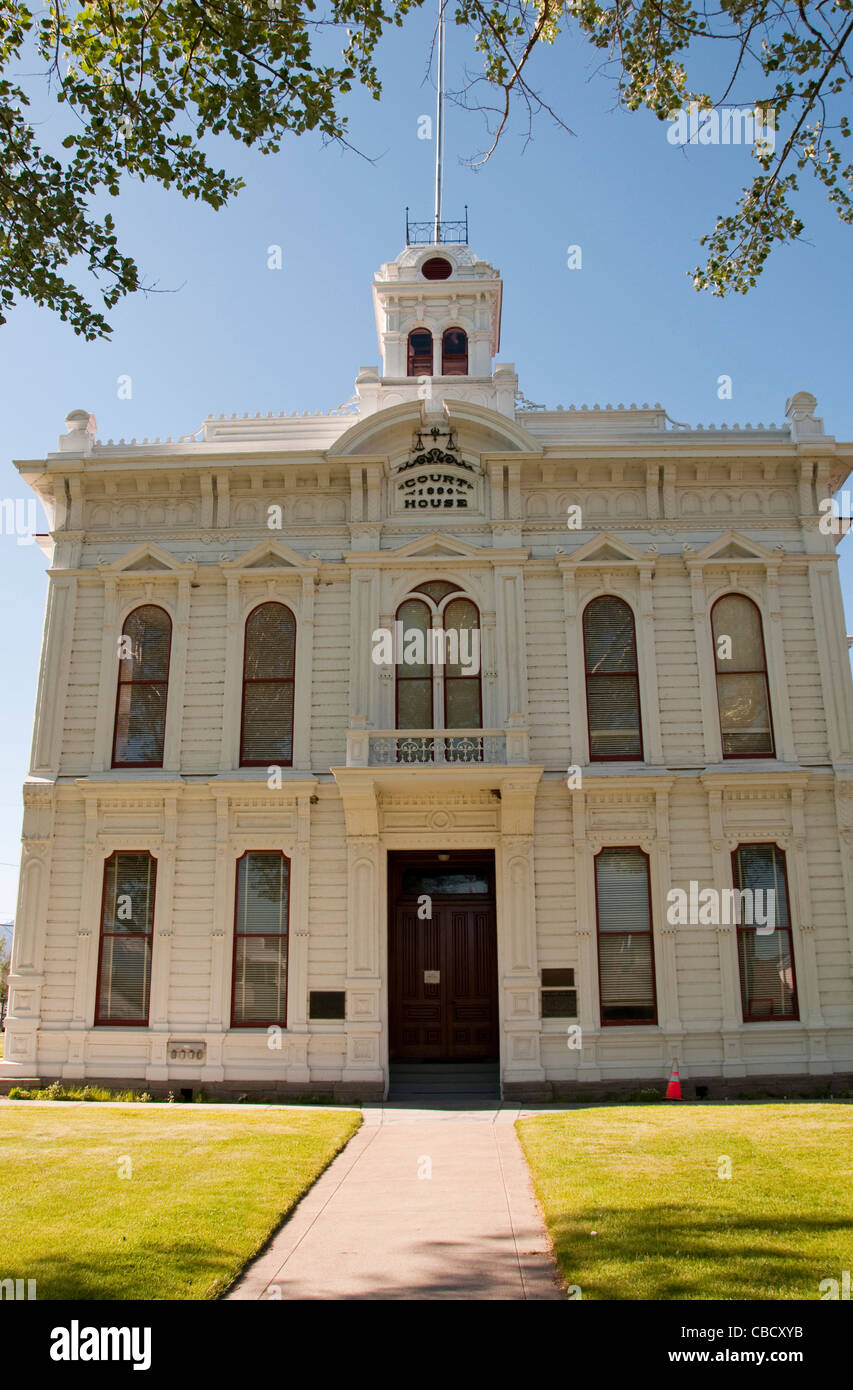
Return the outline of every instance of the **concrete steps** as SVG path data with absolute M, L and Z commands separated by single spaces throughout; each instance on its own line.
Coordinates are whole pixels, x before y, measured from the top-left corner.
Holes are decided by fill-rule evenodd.
M 499 1063 L 463 1062 L 427 1063 L 391 1063 L 389 1101 L 426 1100 L 500 1100 Z

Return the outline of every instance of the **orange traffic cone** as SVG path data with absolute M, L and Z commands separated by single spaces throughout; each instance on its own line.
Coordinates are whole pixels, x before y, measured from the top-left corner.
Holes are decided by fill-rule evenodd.
M 674 1059 L 670 1077 L 665 1094 L 665 1098 L 669 1100 L 682 1100 L 682 1095 L 678 1067 L 678 1058 Z

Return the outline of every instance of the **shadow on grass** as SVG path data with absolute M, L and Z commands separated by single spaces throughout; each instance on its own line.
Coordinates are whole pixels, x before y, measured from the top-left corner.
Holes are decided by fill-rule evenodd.
M 26 1268 L 3 1267 L 6 1277 L 35 1278 L 38 1301 L 71 1300 L 95 1301 L 180 1299 L 199 1300 L 215 1298 L 243 1264 L 239 1258 L 228 1264 L 205 1243 L 184 1240 L 165 1244 L 134 1245 L 126 1254 L 121 1250 L 96 1250 L 71 1256 L 57 1254 L 28 1260 Z M 157 1270 L 162 1269 L 163 1277 L 158 1289 Z
M 726 1211 L 697 1214 L 695 1207 L 656 1203 L 639 1210 L 628 1207 L 588 1207 L 554 1220 L 551 1231 L 560 1268 L 568 1283 L 580 1286 L 584 1298 L 615 1300 L 647 1300 L 819 1298 L 818 1281 L 829 1274 L 826 1255 L 817 1249 L 796 1248 L 804 1237 L 819 1241 L 838 1231 L 844 1238 L 839 1244 L 839 1259 L 850 1243 L 850 1219 L 809 1217 L 790 1211 L 766 1219 L 758 1215 L 739 1216 Z

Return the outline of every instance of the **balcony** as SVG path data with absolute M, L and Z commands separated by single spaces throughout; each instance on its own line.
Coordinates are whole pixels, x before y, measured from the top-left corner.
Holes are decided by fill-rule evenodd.
M 347 767 L 448 767 L 456 769 L 466 766 L 526 765 L 528 761 L 528 737 L 526 728 L 492 729 L 393 729 L 350 729 L 347 733 Z

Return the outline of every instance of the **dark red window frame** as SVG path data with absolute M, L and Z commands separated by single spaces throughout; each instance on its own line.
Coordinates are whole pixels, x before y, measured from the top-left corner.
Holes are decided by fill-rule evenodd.
M 408 377 L 433 376 L 433 357 L 433 336 L 431 330 L 424 328 L 416 328 L 409 333 L 407 343 L 407 373 Z M 417 336 L 425 336 L 429 338 L 429 353 L 424 349 L 417 351 L 413 345 L 413 339 Z
M 740 843 L 731 854 L 733 888 L 738 889 L 738 878 L 737 857 L 740 850 L 754 847 L 761 844 L 771 844 L 781 858 L 781 866 L 785 889 L 785 900 L 788 920 L 786 926 L 780 927 L 777 922 L 775 931 L 787 933 L 791 973 L 792 1013 L 781 1015 L 753 1014 L 748 1012 L 744 1005 L 744 984 L 742 959 L 740 947 L 741 936 L 756 932 L 756 926 L 737 925 L 738 968 L 743 1022 L 782 1023 L 800 1021 L 799 1009 L 796 966 L 793 943 L 793 935 L 791 923 L 790 894 L 787 869 L 787 853 L 774 842 L 763 841 Z
M 595 889 L 597 966 L 599 989 L 599 1018 L 601 1027 L 629 1027 L 658 1026 L 658 1014 L 654 930 L 651 890 L 650 857 L 640 846 L 635 845 L 603 846 L 593 858 L 593 873 Z M 649 1019 L 629 1019 L 607 1020 L 603 1019 L 603 1010 L 601 980 L 600 921 L 597 861 L 603 853 L 613 850 L 634 851 L 640 854 L 646 861 L 646 880 L 648 896 L 649 926 L 647 931 L 626 931 L 625 935 L 639 935 L 648 936 L 650 956 L 652 992 L 654 1015 Z
M 297 623 L 295 615 L 289 606 L 277 600 L 265 600 L 253 608 L 246 618 L 244 626 L 244 649 L 241 702 L 240 753 L 239 765 L 243 767 L 264 766 L 285 766 L 289 767 L 293 765 L 293 745 L 295 721 L 295 682 Z M 274 756 L 251 759 L 244 757 L 244 745 L 246 714 L 246 688 L 248 684 L 288 685 L 292 686 L 290 733 L 291 756 L 287 759 Z M 293 658 L 290 676 L 277 678 L 248 678 L 246 674 L 247 659 L 249 654 L 249 624 L 254 615 L 267 606 L 280 607 L 288 613 L 293 623 Z
M 457 375 L 464 376 L 468 374 L 468 359 L 469 349 L 467 332 L 460 328 L 452 327 L 445 330 L 442 335 L 442 359 L 441 372 L 442 376 Z M 464 351 L 457 351 L 449 352 L 447 346 L 447 339 L 450 334 L 460 334 L 464 342 Z
M 775 758 L 775 734 L 767 671 L 767 654 L 763 620 L 760 608 L 751 597 L 736 591 L 731 591 L 719 596 L 712 605 L 710 613 L 712 643 L 714 648 L 715 670 L 715 679 L 718 719 L 721 737 L 722 756 L 724 760 L 767 758 Z M 726 735 L 722 725 L 722 715 L 717 677 L 722 674 L 761 675 L 763 679 L 767 706 L 770 737 L 770 751 L 750 752 L 739 751 L 727 753 L 724 748 Z M 714 611 L 719 603 L 725 598 L 738 598 L 751 605 L 757 613 L 762 646 L 763 667 L 755 670 L 732 672 L 721 669 L 717 649 L 714 627 Z
M 281 851 L 265 849 L 248 849 L 236 860 L 236 869 L 234 891 L 234 937 L 232 951 L 232 975 L 230 1028 L 268 1028 L 274 1026 L 286 1028 L 287 1023 L 290 953 L 290 938 L 289 923 L 292 876 L 292 863 L 289 857 Z M 285 943 L 283 1008 L 281 1017 L 267 1020 L 235 1020 L 235 1003 L 237 984 L 237 965 L 238 941 L 245 936 L 264 941 L 269 936 L 284 937 Z M 277 933 L 243 933 L 238 931 L 239 894 L 241 865 L 252 854 L 276 855 L 287 864 L 287 900 L 284 918 L 284 931 Z
M 163 614 L 169 625 L 169 644 L 165 667 L 165 679 L 122 680 L 122 658 L 119 658 L 119 669 L 115 705 L 113 746 L 111 766 L 115 768 L 131 768 L 162 767 L 164 763 L 166 722 L 168 703 L 168 696 L 173 628 L 171 616 L 162 605 L 145 603 L 137 606 L 126 615 L 122 629 L 122 638 L 127 634 L 127 626 L 133 615 L 145 609 L 155 609 Z M 159 759 L 149 760 L 129 760 L 117 758 L 118 722 L 123 688 L 137 686 L 138 685 L 161 685 L 165 687 L 162 711 L 162 728 L 160 732 L 162 751 Z
M 633 611 L 628 603 L 618 595 L 612 594 L 597 595 L 585 605 L 582 615 L 582 629 L 584 652 L 585 693 L 587 717 L 587 730 L 590 762 L 618 761 L 623 762 L 644 761 L 644 746 L 636 632 L 636 624 Z M 635 753 L 593 754 L 593 733 L 590 715 L 590 681 L 600 679 L 620 679 L 634 683 L 639 750 Z M 615 602 L 620 604 L 630 616 L 633 648 L 634 669 L 630 672 L 590 672 L 587 645 L 587 615 L 596 603 L 602 601 Z
M 126 1027 L 147 1027 L 149 1023 L 151 975 L 153 962 L 153 929 L 156 900 L 157 859 L 148 850 L 115 850 L 104 862 L 102 888 L 98 961 L 96 979 L 95 1014 L 94 1026 Z M 124 940 L 135 938 L 148 942 L 148 962 L 149 966 L 146 996 L 147 1009 L 144 1017 L 133 1019 L 106 1017 L 101 1014 L 101 988 L 104 959 L 104 939 L 118 937 Z M 147 855 L 152 862 L 152 874 L 150 892 L 150 925 L 145 932 L 105 931 L 106 897 L 109 867 L 120 854 Z

